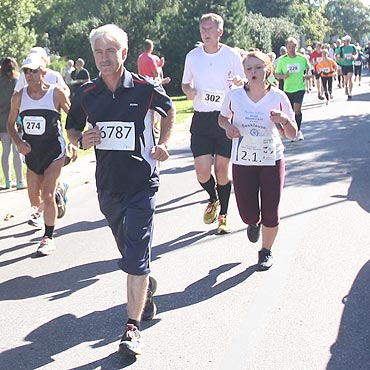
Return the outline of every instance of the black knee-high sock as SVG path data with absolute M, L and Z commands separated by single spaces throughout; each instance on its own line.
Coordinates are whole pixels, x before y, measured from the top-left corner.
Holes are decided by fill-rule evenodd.
M 220 215 L 228 214 L 227 213 L 228 209 L 229 201 L 231 190 L 231 183 L 230 181 L 225 185 L 217 185 L 217 192 L 219 197 L 220 203 Z
M 203 189 L 209 194 L 209 198 L 211 202 L 217 200 L 216 185 L 214 177 L 211 175 L 210 179 L 205 183 L 203 183 L 199 182 Z
M 45 230 L 44 237 L 47 237 L 51 239 L 53 238 L 54 227 L 56 226 L 49 226 L 45 224 Z
M 295 118 L 297 123 L 298 129 L 299 130 L 301 129 L 302 117 L 302 113 L 298 113 L 300 114 L 295 114 Z

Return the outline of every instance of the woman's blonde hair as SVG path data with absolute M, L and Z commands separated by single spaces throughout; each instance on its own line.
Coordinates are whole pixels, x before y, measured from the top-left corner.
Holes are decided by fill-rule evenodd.
M 275 83 L 271 81 L 276 79 L 268 77 L 272 76 L 273 78 L 273 65 L 271 59 L 268 54 L 266 54 L 259 50 L 255 50 L 253 51 L 247 52 L 243 59 L 243 65 L 244 67 L 246 62 L 250 57 L 254 57 L 258 59 L 264 63 L 266 67 L 266 72 L 265 81 L 268 86 L 268 90 L 271 86 L 276 86 L 276 83 Z M 247 91 L 249 88 L 249 84 L 247 81 L 246 86 Z
M 273 65 L 271 61 L 271 59 L 268 54 L 266 54 L 258 50 L 254 51 L 247 52 L 243 59 L 243 67 L 247 59 L 251 57 L 254 57 L 260 60 L 266 65 L 267 71 L 266 76 L 266 80 L 273 72 Z

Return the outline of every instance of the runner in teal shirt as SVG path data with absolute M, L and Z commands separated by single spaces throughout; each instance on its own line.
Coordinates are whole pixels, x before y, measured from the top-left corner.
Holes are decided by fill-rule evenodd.
M 351 44 L 351 37 L 347 34 L 343 39 L 343 44 L 339 48 L 339 52 L 335 55 L 340 61 L 344 78 L 345 94 L 348 95 L 348 100 L 352 99 L 352 91 L 353 83 L 352 81 L 354 69 L 354 62 L 358 55 L 355 45 Z

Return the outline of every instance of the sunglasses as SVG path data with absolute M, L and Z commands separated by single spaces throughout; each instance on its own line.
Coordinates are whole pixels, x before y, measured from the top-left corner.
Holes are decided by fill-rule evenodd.
M 35 69 L 25 68 L 23 68 L 24 75 L 25 74 L 27 75 L 28 73 L 37 74 L 39 72 L 39 68 Z

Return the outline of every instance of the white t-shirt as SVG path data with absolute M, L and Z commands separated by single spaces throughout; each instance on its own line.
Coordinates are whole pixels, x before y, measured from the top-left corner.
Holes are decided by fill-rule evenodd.
M 276 109 L 282 111 L 294 120 L 294 113 L 288 98 L 284 92 L 276 88 L 271 87 L 270 91 L 261 99 L 256 103 L 249 98 L 244 88 L 240 88 L 234 89 L 228 92 L 224 100 L 220 114 L 226 117 L 233 115 L 232 122 L 239 130 L 242 136 L 248 138 L 255 137 L 272 139 L 274 143 L 274 152 L 275 160 L 283 159 L 284 146 L 282 142 L 277 128 L 275 124 L 270 118 L 270 109 Z M 240 147 L 242 140 L 241 138 L 236 138 L 232 140 L 232 149 L 231 160 L 233 164 L 256 165 L 260 163 L 253 163 L 248 160 L 243 162 L 240 158 Z
M 65 89 L 67 88 L 67 95 L 69 90 L 63 78 L 59 72 L 46 68 L 46 73 L 44 77 L 44 82 L 50 85 L 55 85 Z M 23 88 L 27 86 L 26 78 L 25 77 L 24 73 L 21 73 L 14 89 L 15 91 L 19 91 Z
M 226 45 L 222 44 L 221 48 L 216 53 L 210 54 L 205 52 L 203 46 L 198 47 L 190 51 L 186 57 L 182 83 L 187 84 L 192 84 L 197 93 L 193 101 L 193 106 L 195 111 L 205 112 L 216 111 L 220 110 L 226 93 L 231 89 L 232 84 L 228 79 L 233 78 L 236 74 L 245 79 L 245 76 L 240 55 L 236 50 Z

